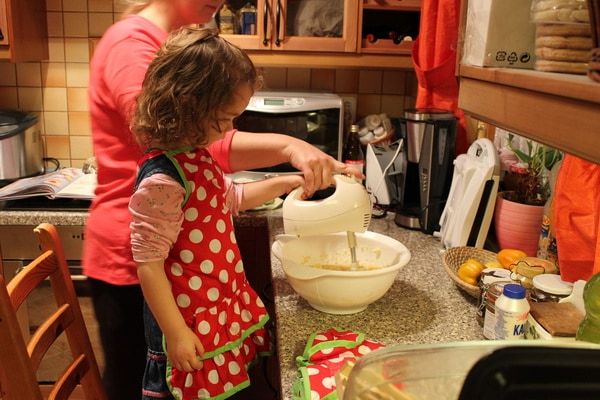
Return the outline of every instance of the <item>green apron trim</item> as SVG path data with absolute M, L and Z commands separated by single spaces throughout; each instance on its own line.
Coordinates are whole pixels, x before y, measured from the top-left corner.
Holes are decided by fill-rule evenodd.
M 201 400 L 222 400 L 228 398 L 238 392 L 250 386 L 250 379 L 246 380 L 228 391 L 221 394 L 217 396 L 208 398 Z M 170 378 L 172 375 L 172 364 L 167 360 L 166 380 L 169 390 L 176 400 L 182 400 L 173 394 L 173 389 Z M 259 352 L 245 367 L 246 371 L 247 371 L 259 362 L 260 357 L 270 356 L 272 355 L 272 351 L 270 352 Z M 163 344 L 165 339 L 163 334 Z M 310 396 L 309 398 L 306 400 L 310 400 Z
M 226 344 L 214 350 L 209 352 L 205 352 L 203 355 L 198 357 L 199 360 L 203 360 L 208 359 L 237 347 L 249 336 L 256 331 L 261 328 L 267 323 L 269 319 L 269 315 L 265 313 L 265 316 L 256 324 L 245 330 L 241 337 L 234 341 Z M 163 351 L 168 354 L 166 343 L 166 339 L 164 334 L 162 338 L 163 346 Z M 272 350 L 268 350 L 270 351 L 262 352 L 268 354 L 272 353 Z M 256 353 L 262 356 L 262 353 Z
M 185 175 L 184 171 L 178 161 L 173 157 L 176 155 L 182 153 L 187 152 L 193 149 L 193 147 L 189 147 L 191 148 L 187 148 L 175 150 L 169 150 L 164 152 L 165 156 L 171 161 L 178 173 L 184 185 L 185 192 L 185 196 L 181 207 L 185 206 L 191 194 L 191 186 Z
M 320 351 L 332 348 L 344 348 L 351 349 L 355 348 L 363 343 L 365 339 L 364 333 L 358 332 L 353 332 L 357 335 L 355 340 L 327 340 L 315 345 L 315 337 L 319 334 L 323 334 L 323 331 L 310 334 L 302 356 L 296 357 L 296 363 L 298 366 L 298 375 L 292 386 L 292 396 L 293 400 L 311 400 L 311 391 L 310 380 L 307 369 L 312 363 L 310 359 L 313 355 Z M 322 400 L 338 400 L 337 389 L 322 398 Z M 342 333 L 344 330 L 336 328 L 332 328 Z
M 307 366 L 310 362 L 310 358 L 316 353 L 323 350 L 331 348 L 340 347 L 350 349 L 354 348 L 364 342 L 365 338 L 365 334 L 357 331 L 357 337 L 354 341 L 346 340 L 337 340 L 325 341 L 313 346 L 315 336 L 323 333 L 313 333 L 310 335 L 304 350 L 303 355 L 296 358 L 296 362 L 298 366 Z
M 300 367 L 298 371 L 300 375 L 294 383 L 292 388 L 293 400 L 311 400 L 310 392 L 310 382 L 308 372 L 306 367 Z
M 229 390 L 219 395 L 212 397 L 206 398 L 201 399 L 203 400 L 223 400 L 230 397 L 236 393 L 250 386 L 250 380 L 248 379 Z M 182 400 L 182 398 L 174 394 L 170 379 L 169 379 L 172 374 L 171 371 L 171 365 L 169 362 L 167 365 L 167 369 L 166 373 L 167 381 L 168 386 L 171 393 L 176 400 Z M 200 399 L 196 398 L 198 400 Z
M 246 338 L 259 329 L 263 328 L 269 319 L 269 315 L 265 313 L 265 316 L 256 324 L 245 330 L 241 337 L 234 341 L 226 344 L 210 352 L 206 352 L 198 358 L 201 360 L 212 358 L 217 355 L 230 350 L 234 348 L 239 346 Z
M 299 376 L 293 384 L 292 389 L 292 400 L 311 400 L 311 392 L 310 379 L 308 374 L 307 367 L 299 367 Z M 321 398 L 321 400 L 338 400 L 337 390 L 333 390 L 333 391 L 324 397 Z

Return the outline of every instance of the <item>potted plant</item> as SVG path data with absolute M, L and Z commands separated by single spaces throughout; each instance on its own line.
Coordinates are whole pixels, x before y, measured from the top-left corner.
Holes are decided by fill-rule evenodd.
M 518 161 L 511 165 L 503 180 L 504 190 L 498 194 L 494 216 L 494 224 L 498 243 L 500 248 L 514 248 L 521 249 L 530 256 L 536 256 L 544 212 L 544 206 L 550 196 L 549 173 L 552 168 L 562 157 L 560 151 L 534 142 L 526 139 L 524 149 L 514 145 L 514 135 L 508 134 L 508 147 Z

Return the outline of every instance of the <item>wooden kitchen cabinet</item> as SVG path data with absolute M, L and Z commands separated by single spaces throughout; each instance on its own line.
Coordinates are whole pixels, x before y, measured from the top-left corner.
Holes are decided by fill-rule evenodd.
M 335 52 L 354 52 L 356 48 L 356 25 L 358 9 L 358 0 L 299 0 L 252 0 L 257 10 L 256 23 L 256 35 L 222 35 L 227 39 L 245 49 L 252 50 L 288 51 Z M 309 21 L 314 21 L 314 16 L 319 15 L 318 6 L 314 12 L 309 9 L 316 4 L 330 5 L 339 1 L 341 24 L 341 31 L 339 35 L 325 31 L 322 36 L 315 36 L 309 32 L 315 31 Z M 229 1 L 234 10 L 242 7 L 246 1 Z M 337 4 L 329 10 L 338 10 Z M 339 15 L 334 11 L 332 15 Z
M 386 42 L 381 40 L 376 46 L 364 46 L 361 37 L 364 11 L 368 14 L 366 19 L 371 20 L 373 13 L 383 12 L 387 19 L 393 19 L 399 15 L 410 15 L 414 20 L 419 13 L 421 0 L 319 0 L 319 4 L 338 1 L 343 7 L 341 35 L 334 37 L 319 37 L 295 34 L 298 11 L 302 4 L 317 3 L 317 0 L 252 0 L 257 8 L 257 20 L 256 35 L 223 34 L 223 36 L 247 51 L 250 57 L 257 66 L 267 67 L 330 68 L 378 68 L 413 69 L 410 53 L 413 44 L 407 42 L 400 45 L 393 45 L 389 39 L 389 46 L 380 46 Z M 243 6 L 247 0 L 229 0 L 234 10 Z
M 48 59 L 48 47 L 46 13 L 45 0 L 0 0 L 0 60 L 5 60 L 13 62 L 37 61 Z
M 358 44 L 357 48 L 359 53 L 392 54 L 400 54 L 411 55 L 412 45 L 418 35 L 420 22 L 421 0 L 363 0 L 359 9 L 358 36 Z

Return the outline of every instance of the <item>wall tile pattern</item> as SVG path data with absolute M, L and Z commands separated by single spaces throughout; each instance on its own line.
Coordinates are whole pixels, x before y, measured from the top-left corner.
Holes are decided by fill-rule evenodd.
M 123 0 L 46 0 L 49 44 L 49 59 L 41 62 L 17 63 L 0 62 L 0 108 L 15 109 L 36 114 L 39 119 L 45 143 L 45 156 L 59 159 L 61 166 L 82 166 L 85 159 L 93 155 L 87 93 L 89 70 L 90 49 L 93 44 L 114 21 L 118 20 L 124 8 Z M 401 116 L 404 109 L 414 105 L 416 94 L 416 79 L 413 72 L 398 70 L 347 70 L 292 68 L 261 68 L 264 78 L 263 90 L 276 90 L 332 92 L 349 99 L 356 105 L 356 120 L 372 113 L 384 112 L 393 117 Z

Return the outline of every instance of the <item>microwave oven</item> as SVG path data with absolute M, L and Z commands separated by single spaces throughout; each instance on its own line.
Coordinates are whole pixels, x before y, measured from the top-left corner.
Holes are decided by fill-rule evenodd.
M 258 91 L 252 96 L 246 109 L 234 122 L 234 127 L 241 131 L 259 133 L 277 133 L 289 135 L 308 142 L 336 159 L 341 160 L 343 139 L 343 101 L 339 95 L 327 93 L 293 92 L 274 92 Z M 286 163 L 271 167 L 252 171 L 262 175 L 297 172 L 290 164 Z

